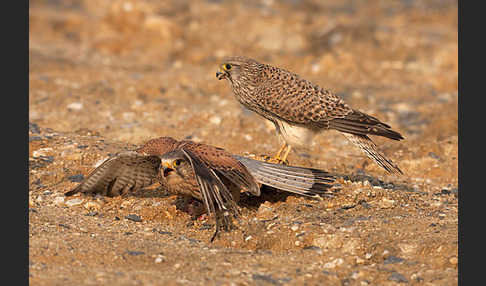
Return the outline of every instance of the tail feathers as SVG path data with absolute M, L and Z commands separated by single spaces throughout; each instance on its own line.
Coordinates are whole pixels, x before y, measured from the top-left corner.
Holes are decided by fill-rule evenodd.
M 339 131 L 356 135 L 375 135 L 384 137 L 395 140 L 399 140 L 404 139 L 402 135 L 396 131 L 392 130 L 390 126 L 382 122 L 378 119 L 372 116 L 355 110 L 343 118 L 335 118 L 329 121 L 329 128 L 338 130 Z
M 358 135 L 343 133 L 350 141 L 356 145 L 372 159 L 379 165 L 387 171 L 387 172 L 392 173 L 403 175 L 403 173 L 396 164 L 386 157 L 383 153 L 379 151 L 376 145 L 368 136 L 364 135 Z
M 290 166 L 276 164 L 255 160 L 248 158 L 235 155 L 233 156 L 240 161 L 246 167 L 257 182 L 266 185 L 285 191 L 308 196 L 312 196 L 325 193 L 332 185 L 335 178 L 327 172 L 321 170 L 310 168 Z

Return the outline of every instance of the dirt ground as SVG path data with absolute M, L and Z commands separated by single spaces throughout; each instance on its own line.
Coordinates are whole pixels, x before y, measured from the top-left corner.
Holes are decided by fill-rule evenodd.
M 458 284 L 458 32 L 457 1 L 320 1 L 314 0 L 208 1 L 31 0 L 29 11 L 29 280 L 31 285 L 448 285 Z M 274 154 L 280 146 L 273 127 L 238 104 L 226 82 L 218 81 L 215 76 L 219 62 L 225 55 L 245 55 L 295 72 L 323 87 L 331 88 L 353 107 L 379 118 L 404 135 L 405 140 L 399 142 L 378 138 L 372 138 L 404 171 L 404 176 L 389 176 L 336 132 L 330 131 L 315 138 L 308 150 L 289 153 L 290 164 L 318 168 L 342 175 L 328 194 L 319 199 L 310 199 L 265 189 L 261 197 L 245 198 L 241 204 L 242 213 L 233 232 L 223 232 L 212 244 L 208 242 L 214 230 L 212 220 L 192 220 L 189 215 L 176 209 L 176 198 L 158 189 L 147 190 L 125 197 L 64 197 L 63 193 L 77 185 L 94 167 L 111 154 L 133 148 L 151 138 L 169 136 L 213 144 L 236 154 Z

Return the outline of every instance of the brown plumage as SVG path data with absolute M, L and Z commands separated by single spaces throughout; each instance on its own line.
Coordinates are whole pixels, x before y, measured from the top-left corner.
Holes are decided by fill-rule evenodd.
M 271 186 L 281 190 L 303 195 L 312 196 L 324 193 L 334 180 L 333 176 L 324 171 L 310 168 L 287 166 L 259 161 L 231 154 L 220 148 L 200 143 L 185 140 L 179 141 L 169 137 L 160 137 L 149 141 L 137 150 L 122 152 L 108 159 L 93 171 L 74 189 L 65 193 L 66 197 L 79 193 L 113 196 L 122 195 L 142 189 L 158 181 L 165 187 L 169 193 L 178 195 L 188 198 L 194 198 L 202 202 L 206 211 L 216 215 L 216 233 L 220 226 L 229 226 L 229 214 L 238 214 L 237 204 L 242 190 L 256 196 L 260 195 L 260 184 Z
M 287 154 L 292 146 L 302 146 L 308 144 L 313 135 L 325 130 L 332 129 L 340 131 L 371 158 L 388 172 L 402 174 L 401 169 L 376 148 L 377 147 L 367 135 L 376 135 L 395 140 L 403 139 L 402 135 L 378 119 L 350 107 L 337 95 L 312 83 L 289 71 L 258 62 L 252 59 L 244 57 L 229 57 L 224 59 L 216 75 L 218 79 L 227 79 L 237 100 L 246 107 L 274 123 L 278 134 L 282 137 L 285 143 L 277 155 L 279 157 L 282 150 L 288 145 Z

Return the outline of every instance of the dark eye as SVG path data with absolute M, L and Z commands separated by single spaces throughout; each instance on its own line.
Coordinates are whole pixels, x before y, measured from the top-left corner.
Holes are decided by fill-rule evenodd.
M 230 64 L 225 64 L 224 67 L 225 70 L 230 70 L 232 67 L 232 65 Z
M 181 160 L 179 158 L 177 161 L 176 159 L 173 163 L 174 166 L 176 167 L 180 165 L 181 164 Z

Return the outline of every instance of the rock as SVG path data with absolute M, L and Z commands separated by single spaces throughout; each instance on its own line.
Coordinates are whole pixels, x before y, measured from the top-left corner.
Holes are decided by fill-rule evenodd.
M 409 257 L 416 253 L 417 249 L 418 249 L 418 245 L 416 244 L 403 243 L 399 243 L 397 246 L 405 257 Z
M 120 206 L 121 209 L 128 208 L 131 204 L 133 202 L 129 201 L 125 201 L 121 203 Z
M 79 102 L 74 102 L 67 105 L 67 109 L 70 110 L 78 111 L 82 109 L 83 108 L 83 104 Z
M 69 176 L 68 179 L 69 180 L 72 182 L 82 182 L 84 179 L 84 175 L 82 174 L 77 174 L 75 175 Z
M 355 251 L 361 248 L 361 242 L 359 238 L 349 237 L 348 238 L 346 234 L 338 233 L 328 234 L 321 235 L 313 239 L 313 245 L 320 247 L 325 251 L 336 249 L 342 249 L 345 253 L 354 254 L 357 252 Z
M 143 219 L 139 216 L 135 214 L 130 214 L 124 217 L 127 219 L 135 222 L 141 222 L 142 220 Z
M 388 278 L 388 280 L 393 281 L 400 283 L 408 283 L 409 281 L 401 274 L 397 272 L 393 272 Z
M 52 157 L 52 162 L 53 160 L 53 156 L 48 156 L 49 153 L 54 151 L 53 150 L 53 149 L 49 147 L 45 147 L 47 148 L 41 148 L 32 152 L 32 155 L 35 159 L 36 157 L 40 158 L 44 158 L 47 159 L 47 157 Z
M 145 254 L 144 252 L 140 251 L 127 251 L 127 254 L 132 256 L 136 256 Z
M 222 120 L 220 116 L 215 116 L 217 115 L 213 116 L 209 118 L 209 122 L 216 125 L 221 125 L 219 124 L 223 121 Z
M 42 140 L 42 137 L 38 136 L 29 136 L 29 142 L 35 141 L 39 141 Z
M 322 249 L 319 247 L 312 245 L 311 246 L 307 246 L 302 249 L 305 250 L 311 250 L 315 251 L 319 254 L 322 255 L 323 253 Z
M 64 205 L 64 203 L 65 197 L 61 196 L 57 196 L 59 197 L 55 197 L 53 201 L 54 204 L 60 206 L 60 205 Z
M 158 254 L 154 261 L 156 263 L 160 263 L 165 261 L 166 260 L 165 257 L 159 254 L 159 256 Z
M 29 122 L 29 132 L 33 133 L 34 134 L 40 134 L 40 129 L 36 123 L 33 123 Z
M 395 201 L 390 199 L 388 199 L 384 197 L 383 197 L 381 201 L 379 203 L 380 208 L 384 209 L 391 208 L 395 205 Z
M 82 199 L 76 198 L 75 199 L 69 200 L 65 202 L 66 205 L 72 207 L 70 206 L 75 206 L 80 204 L 84 201 Z
M 359 257 L 356 257 L 356 264 L 362 264 L 366 261 L 365 260 Z
M 100 209 L 100 205 L 98 203 L 94 202 L 91 202 L 91 201 L 84 204 L 84 208 L 91 211 L 92 210 L 98 210 Z
M 388 256 L 384 261 L 384 264 L 393 264 L 402 262 L 405 260 L 402 258 L 398 257 L 392 255 Z
M 328 262 L 323 265 L 324 268 L 331 268 L 331 269 L 344 263 L 344 260 L 341 258 L 337 258 L 332 261 Z
M 257 274 L 253 274 L 252 277 L 253 280 L 258 280 L 262 281 L 275 285 L 280 285 L 282 284 L 278 281 L 272 278 L 271 275 L 265 275 Z

